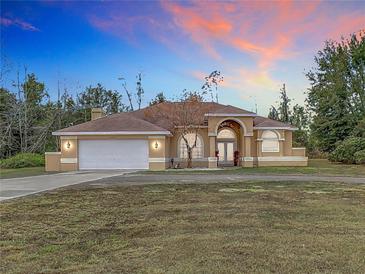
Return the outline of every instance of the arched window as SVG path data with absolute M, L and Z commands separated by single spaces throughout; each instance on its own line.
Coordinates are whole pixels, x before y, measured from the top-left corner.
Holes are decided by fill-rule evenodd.
M 262 135 L 262 151 L 265 152 L 279 152 L 279 144 L 278 135 L 273 131 L 269 130 L 265 130 Z
M 230 129 L 225 128 L 221 130 L 218 133 L 218 134 L 217 138 L 220 139 L 235 139 L 235 136 L 236 138 L 234 131 Z
M 196 146 L 192 151 L 192 158 L 203 158 L 204 150 L 204 148 L 202 138 L 194 133 L 189 133 L 185 135 L 190 147 L 191 146 L 193 145 L 195 141 L 195 137 L 197 137 Z M 179 141 L 179 157 L 187 159 L 188 157 L 187 149 L 186 145 L 185 140 L 181 137 Z

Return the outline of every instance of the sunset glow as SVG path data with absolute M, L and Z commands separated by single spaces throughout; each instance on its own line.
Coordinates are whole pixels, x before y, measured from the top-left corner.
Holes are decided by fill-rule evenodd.
M 269 107 L 277 100 L 281 83 L 287 83 L 288 94 L 298 103 L 304 104 L 304 93 L 309 84 L 304 75 L 312 66 L 314 56 L 321 48 L 326 39 L 336 40 L 365 28 L 365 2 L 335 1 L 241 1 L 237 2 L 185 1 L 107 2 L 40 1 L 36 2 L 2 2 L 1 12 L 2 56 L 11 69 L 3 85 L 10 86 L 17 70 L 26 65 L 29 72 L 34 72 L 47 86 L 51 95 L 56 97 L 58 81 L 74 94 L 87 86 L 100 82 L 109 89 L 123 91 L 117 79 L 121 74 L 125 76 L 129 85 L 134 86 L 136 72 L 143 71 L 147 103 L 157 92 L 164 91 L 171 99 L 182 90 L 200 88 L 204 76 L 215 70 L 221 71 L 225 79 L 220 89 L 219 97 L 222 103 L 233 104 L 253 111 L 256 100 L 260 114 L 266 114 Z

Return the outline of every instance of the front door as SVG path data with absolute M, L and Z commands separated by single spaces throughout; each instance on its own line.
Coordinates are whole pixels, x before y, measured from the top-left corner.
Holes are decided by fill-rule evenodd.
M 219 165 L 223 165 L 227 166 L 235 164 L 234 163 L 234 142 L 218 142 L 218 157 Z

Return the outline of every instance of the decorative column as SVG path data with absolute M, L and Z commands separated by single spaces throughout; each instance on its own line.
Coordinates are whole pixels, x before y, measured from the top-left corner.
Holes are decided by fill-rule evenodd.
M 281 158 L 283 155 L 284 157 L 284 140 L 279 140 L 279 150 Z
M 245 154 L 243 158 L 242 165 L 244 167 L 253 167 L 253 159 L 251 151 L 251 144 L 253 136 L 244 136 Z
M 218 160 L 215 154 L 216 150 L 216 136 L 209 136 L 209 149 L 208 166 L 210 168 L 217 168 L 217 160 Z

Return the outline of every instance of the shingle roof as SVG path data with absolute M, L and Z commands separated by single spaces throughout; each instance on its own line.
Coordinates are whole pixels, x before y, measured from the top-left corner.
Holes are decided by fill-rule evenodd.
M 131 112 L 130 114 L 137 118 L 145 120 L 157 125 L 168 130 L 172 130 L 173 124 L 169 119 L 174 116 L 173 114 L 181 103 L 179 102 L 164 102 L 162 103 L 147 107 L 143 109 Z M 217 103 L 211 102 L 200 102 L 199 113 L 207 113 L 225 106 Z M 160 113 L 163 112 L 163 115 Z
M 139 119 L 128 113 L 119 113 L 107 116 L 94 120 L 83 123 L 59 130 L 56 132 L 111 132 L 134 131 L 146 131 L 157 132 L 166 131 L 166 129 L 160 127 L 145 120 Z
M 167 135 L 172 128 L 172 123 L 169 117 L 173 117 L 172 113 L 174 112 L 179 102 L 165 102 L 156 105 L 147 107 L 143 109 L 127 113 L 118 113 L 80 124 L 59 130 L 54 133 L 56 135 L 64 133 L 83 132 L 87 133 L 92 132 L 165 132 Z M 255 116 L 253 121 L 255 127 L 266 127 L 271 128 L 275 127 L 282 128 L 294 128 L 293 126 L 282 122 L 259 116 L 252 112 L 229 105 L 224 105 L 212 102 L 201 102 L 199 107 L 200 113 L 213 114 L 230 114 Z M 154 115 L 154 113 L 159 113 L 159 115 Z M 207 123 L 207 118 L 205 118 L 205 123 Z
M 229 105 L 220 105 L 218 104 L 217 108 L 209 112 L 209 114 L 236 114 L 245 115 L 256 116 L 256 114 L 252 112 L 239 108 Z
M 275 120 L 270 119 L 265 117 L 258 116 L 254 118 L 254 127 L 261 127 L 266 128 L 264 127 L 272 128 L 276 128 L 274 127 L 280 128 L 284 128 L 282 127 L 288 128 L 292 128 L 294 129 L 295 127 L 289 124 L 285 123 Z

